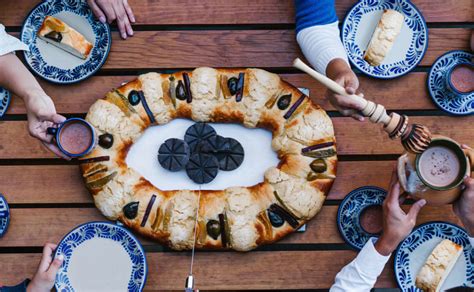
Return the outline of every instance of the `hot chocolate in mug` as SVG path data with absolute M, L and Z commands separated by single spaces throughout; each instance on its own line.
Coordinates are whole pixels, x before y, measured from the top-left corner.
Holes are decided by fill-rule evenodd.
M 399 181 L 402 188 L 415 199 L 425 199 L 429 205 L 438 205 L 452 203 L 459 197 L 462 191 L 461 186 L 465 175 L 471 175 L 471 171 L 474 161 L 468 157 L 458 143 L 451 139 L 443 136 L 435 135 L 432 140 L 427 150 L 420 154 L 404 153 L 398 160 L 398 165 L 397 169 Z
M 47 129 L 47 133 L 54 136 L 55 142 L 60 150 L 66 155 L 73 158 L 83 156 L 91 152 L 96 144 L 96 134 L 93 126 L 83 119 L 79 118 L 70 118 L 63 122 L 57 128 L 51 127 Z

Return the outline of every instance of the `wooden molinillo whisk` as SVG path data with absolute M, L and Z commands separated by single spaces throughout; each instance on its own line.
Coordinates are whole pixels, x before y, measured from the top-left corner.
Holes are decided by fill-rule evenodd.
M 404 115 L 400 115 L 396 113 L 387 114 L 384 106 L 367 100 L 360 96 L 353 94 L 351 95 L 346 92 L 344 88 L 334 81 L 317 72 L 304 63 L 298 58 L 293 61 L 293 66 L 308 74 L 314 78 L 329 89 L 341 95 L 348 96 L 362 108 L 361 114 L 369 118 L 370 122 L 383 124 L 385 130 L 391 139 L 396 139 L 400 138 L 403 146 L 407 151 L 414 153 L 420 153 L 427 149 L 431 141 L 431 134 L 427 127 L 417 124 L 408 124 L 408 117 Z

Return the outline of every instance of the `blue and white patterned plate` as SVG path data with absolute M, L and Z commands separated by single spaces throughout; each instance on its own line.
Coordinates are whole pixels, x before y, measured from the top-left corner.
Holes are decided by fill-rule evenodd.
M 30 12 L 25 21 L 21 33 L 21 40 L 28 45 L 29 51 L 24 51 L 25 60 L 31 69 L 41 77 L 54 83 L 65 84 L 76 83 L 89 77 L 95 73 L 105 62 L 109 53 L 111 45 L 111 33 L 108 24 L 104 24 L 95 19 L 86 1 L 84 0 L 46 0 L 41 2 Z M 89 56 L 86 60 L 81 59 L 42 40 L 37 37 L 37 33 L 44 19 L 48 15 L 56 17 L 64 21 L 83 35 L 93 44 L 93 48 Z
M 342 40 L 350 61 L 358 69 L 362 72 L 368 75 L 376 78 L 387 79 L 398 77 L 408 73 L 421 61 L 428 47 L 428 30 L 424 19 L 420 11 L 408 0 L 361 0 L 352 7 L 348 13 L 343 23 L 342 30 Z M 396 10 L 404 14 L 405 18 L 401 31 L 388 55 L 385 58 L 381 65 L 377 66 L 372 66 L 362 58 L 374 31 L 385 9 L 391 9 Z
M 337 221 L 338 228 L 341 235 L 348 245 L 359 251 L 371 237 L 378 237 L 378 235 L 369 233 L 362 228 L 360 224 L 360 216 L 367 207 L 375 205 L 382 205 L 387 193 L 385 190 L 374 186 L 364 186 L 356 189 L 350 192 L 344 199 L 338 208 Z
M 466 285 L 470 287 L 474 287 L 474 251 L 469 241 L 467 233 L 460 227 L 450 223 L 444 222 L 429 222 L 416 227 L 406 239 L 402 241 L 397 249 L 394 260 L 394 267 L 395 277 L 399 286 L 402 291 L 422 291 L 415 287 L 415 280 L 417 274 L 426 261 L 426 260 L 438 243 L 444 239 L 448 239 L 462 246 L 464 250 L 444 284 L 441 291 L 458 286 Z
M 460 63 L 473 62 L 474 58 L 474 54 L 464 51 L 456 50 L 445 53 L 437 59 L 431 68 L 427 81 L 427 86 L 433 101 L 439 108 L 448 113 L 455 115 L 468 115 L 474 113 L 474 92 L 460 95 L 456 94 L 448 88 L 446 81 L 449 71 L 455 66 Z
M 5 198 L 1 193 L 0 196 L 0 238 L 5 234 L 8 228 L 10 220 L 10 213 L 8 204 Z
M 147 271 L 147 263 L 144 251 L 140 243 L 129 231 L 124 228 L 108 222 L 89 222 L 76 227 L 63 238 L 56 249 L 55 256 L 64 255 L 64 261 L 56 277 L 55 288 L 60 291 L 142 291 L 146 281 Z
M 0 88 L 0 118 L 4 116 L 8 108 L 11 98 L 10 92 L 7 90 L 1 87 Z

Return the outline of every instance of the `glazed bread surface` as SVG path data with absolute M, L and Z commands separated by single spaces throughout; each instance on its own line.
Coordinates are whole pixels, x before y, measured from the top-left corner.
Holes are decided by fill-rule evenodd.
M 198 68 L 191 72 L 179 72 L 171 74 L 148 73 L 106 94 L 105 98 L 97 100 L 91 107 L 86 118 L 95 128 L 99 137 L 106 135 L 113 137 L 113 142 L 106 145 L 100 143 L 88 156 L 83 158 L 80 166 L 85 183 L 93 196 L 96 206 L 108 219 L 121 221 L 133 230 L 177 250 L 191 249 L 193 245 L 194 222 L 197 218 L 197 248 L 223 248 L 245 251 L 253 249 L 260 245 L 271 243 L 294 231 L 318 213 L 335 178 L 337 161 L 334 132 L 331 120 L 324 111 L 296 88 L 281 79 L 278 75 L 258 69 L 226 69 Z M 158 189 L 126 164 L 125 159 L 130 148 L 148 126 L 165 124 L 176 118 L 185 118 L 203 122 L 218 122 L 239 123 L 248 128 L 263 128 L 273 132 L 272 146 L 280 159 L 280 163 L 264 172 L 262 183 L 249 187 L 232 187 L 218 191 L 202 190 L 200 200 L 198 191 L 181 190 L 165 191 Z M 132 104 L 130 96 L 139 95 L 141 100 Z
M 444 239 L 438 244 L 429 256 L 423 266 L 420 270 L 416 278 L 416 286 L 426 292 L 438 292 L 454 266 L 457 260 L 461 255 L 463 251 L 463 247 L 447 239 Z
M 52 16 L 47 16 L 44 20 L 38 32 L 38 37 L 45 41 L 70 53 L 78 57 L 83 59 L 87 59 L 93 46 L 84 36 L 71 27 L 66 23 L 59 19 Z
M 376 27 L 365 53 L 364 58 L 370 65 L 375 66 L 379 66 L 383 61 L 387 55 L 388 55 L 400 32 L 404 22 L 404 15 L 398 11 L 392 10 L 385 10 L 383 13 L 381 18 Z

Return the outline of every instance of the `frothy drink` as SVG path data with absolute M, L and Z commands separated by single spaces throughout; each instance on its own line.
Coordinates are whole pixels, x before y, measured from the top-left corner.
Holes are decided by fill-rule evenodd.
M 460 170 L 460 162 L 455 152 L 446 147 L 440 146 L 433 146 L 424 151 L 421 155 L 418 166 L 419 172 L 423 179 L 429 184 L 435 187 L 445 187 L 450 185 L 458 179 Z
M 72 154 L 79 154 L 83 153 L 90 147 L 92 143 L 93 135 L 89 127 L 85 123 L 78 121 L 66 123 L 62 128 L 59 137 L 59 143 L 64 150 Z

